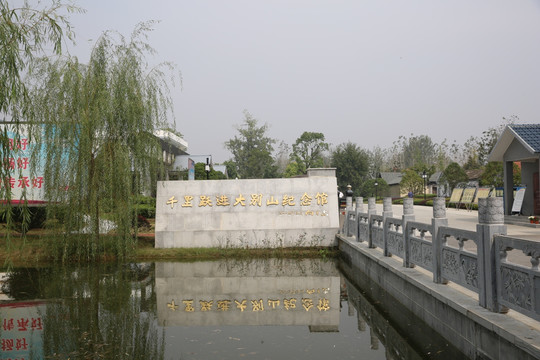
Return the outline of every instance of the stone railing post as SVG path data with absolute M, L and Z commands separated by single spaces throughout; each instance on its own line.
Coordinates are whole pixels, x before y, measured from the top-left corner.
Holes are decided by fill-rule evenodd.
M 393 216 L 392 205 L 392 198 L 390 197 L 386 197 L 384 198 L 383 199 L 383 214 L 382 212 L 383 220 L 383 252 L 384 256 L 390 256 L 388 249 L 387 240 L 388 236 L 388 227 L 386 223 L 386 219 L 391 217 Z
M 363 208 L 363 197 L 356 197 L 355 201 L 356 219 L 356 227 L 354 231 L 356 238 L 357 241 L 361 241 L 359 239 L 360 230 L 359 232 L 359 225 L 360 223 L 358 214 L 361 213 L 363 213 L 364 209 Z
M 356 197 L 355 200 L 355 208 L 357 213 L 362 213 L 363 211 L 363 197 Z
M 344 233 L 346 237 L 348 237 L 352 236 L 352 232 L 353 230 L 350 225 L 349 222 L 350 216 L 349 212 L 355 211 L 353 209 L 352 195 L 353 196 L 352 186 L 351 185 L 347 185 L 346 196 L 346 203 L 345 218 Z
M 477 248 L 479 269 L 478 273 L 479 293 L 479 304 L 491 311 L 498 312 L 504 312 L 508 310 L 499 304 L 497 299 L 496 276 L 497 272 L 495 258 L 498 254 L 498 250 L 494 247 L 494 235 L 507 235 L 507 228 L 504 224 L 503 197 L 490 197 L 479 199 L 478 204 L 478 222 L 477 226 L 478 244 Z
M 442 241 L 438 235 L 438 230 L 440 226 L 448 226 L 448 220 L 446 217 L 446 199 L 443 197 L 437 197 L 433 199 L 432 236 L 433 276 L 433 281 L 436 283 L 448 283 L 442 277 Z
M 370 197 L 369 199 L 368 197 L 368 247 L 370 248 L 374 248 L 372 240 L 371 220 L 371 216 L 376 214 L 376 202 L 374 197 Z
M 403 265 L 405 267 L 413 267 L 409 260 L 410 256 L 409 235 L 406 231 L 407 222 L 415 220 L 414 211 L 414 203 L 413 198 L 404 198 L 403 203 L 402 227 L 403 239 L 404 252 Z
M 353 210 L 352 203 L 352 198 L 353 194 L 352 187 L 351 185 L 347 185 L 346 196 L 346 209 L 349 210 Z
M 392 198 L 390 197 L 387 197 L 383 198 L 383 217 L 391 217 L 393 216 L 392 205 Z

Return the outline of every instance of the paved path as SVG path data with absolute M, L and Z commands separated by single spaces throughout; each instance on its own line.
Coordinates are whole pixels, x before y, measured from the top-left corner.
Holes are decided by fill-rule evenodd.
M 459 228 L 467 230 L 476 230 L 476 226 L 478 223 L 478 212 L 474 210 L 470 211 L 462 209 L 458 210 L 454 208 L 447 208 L 446 213 L 448 220 L 448 227 Z M 514 237 L 538 241 L 540 242 L 540 228 L 535 228 L 523 226 L 507 224 L 507 234 Z M 426 223 L 430 223 L 433 215 L 433 211 L 432 207 L 424 206 L 414 206 L 415 221 Z M 401 217 L 403 213 L 403 205 L 392 205 L 393 217 Z M 382 204 L 377 204 L 377 214 L 382 214 L 383 206 Z M 364 210 L 367 211 L 367 204 L 364 204 Z

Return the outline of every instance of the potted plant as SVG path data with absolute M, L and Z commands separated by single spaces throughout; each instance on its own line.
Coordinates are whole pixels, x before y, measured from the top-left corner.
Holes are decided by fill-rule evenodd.
M 539 224 L 539 220 L 540 220 L 537 216 L 529 216 L 528 218 L 530 222 L 530 223 L 535 224 Z

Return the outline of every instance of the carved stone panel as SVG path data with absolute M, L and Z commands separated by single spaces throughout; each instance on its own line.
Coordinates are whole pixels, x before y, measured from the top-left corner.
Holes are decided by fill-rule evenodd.
M 359 226 L 359 240 L 362 241 L 366 241 L 368 240 L 368 236 L 369 226 L 367 222 L 361 222 Z
M 383 248 L 383 229 L 379 227 L 373 226 L 372 227 L 372 240 L 373 244 L 380 248 Z
M 464 276 L 464 280 L 466 284 L 473 288 L 478 289 L 478 262 L 476 258 L 468 256 L 461 255 L 461 270 Z
M 421 242 L 417 240 L 411 239 L 410 244 L 410 253 L 412 262 L 416 264 L 421 265 L 422 263 L 422 255 Z
M 431 244 L 422 243 L 422 262 L 423 266 L 427 269 L 432 270 L 433 266 L 433 261 L 432 248 Z
M 459 266 L 460 268 L 459 259 L 459 255 L 456 251 L 452 251 L 445 248 L 442 253 L 442 273 L 443 277 L 456 282 L 459 282 Z
M 505 301 L 527 310 L 532 311 L 531 281 L 528 274 L 525 272 L 505 267 L 501 267 L 501 274 L 502 287 L 501 291 L 502 297 Z
M 391 253 L 402 257 L 404 253 L 403 240 L 403 234 L 395 232 L 389 232 L 388 234 L 387 245 L 390 252 Z

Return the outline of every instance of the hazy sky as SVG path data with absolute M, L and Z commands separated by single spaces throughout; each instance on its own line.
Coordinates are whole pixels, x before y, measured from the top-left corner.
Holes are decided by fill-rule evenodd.
M 367 149 L 377 146 L 388 147 L 401 135 L 429 135 L 436 143 L 446 139 L 462 143 L 471 135 L 480 136 L 483 130 L 501 124 L 503 117 L 518 116 L 521 123 L 540 123 L 540 0 L 263 0 L 86 0 L 77 3 L 88 12 L 70 16 L 77 38 L 77 46 L 70 51 L 84 62 L 89 58 L 90 46 L 104 30 L 116 30 L 127 36 L 140 21 L 160 20 L 148 41 L 159 52 L 155 61 L 170 61 L 176 63 L 183 76 L 183 88 L 177 87 L 173 93 L 177 127 L 189 144 L 190 154 L 212 154 L 214 162 L 221 162 L 232 157 L 223 144 L 237 134 L 236 126 L 242 124 L 244 108 L 262 123 L 268 123 L 270 136 L 291 145 L 305 131 L 322 132 L 333 146 L 352 141 Z

